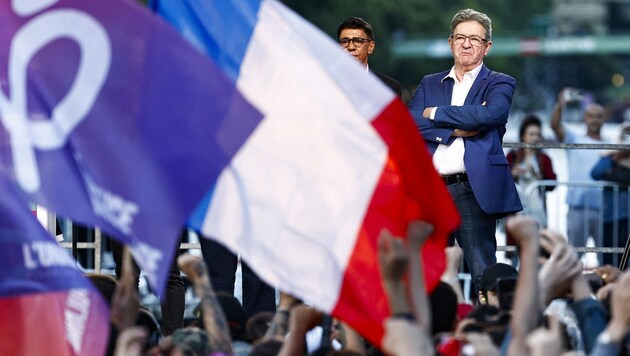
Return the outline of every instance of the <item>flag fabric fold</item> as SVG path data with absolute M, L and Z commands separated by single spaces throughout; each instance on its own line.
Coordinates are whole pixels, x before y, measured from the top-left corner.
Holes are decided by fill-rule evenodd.
M 319 30 L 277 1 L 155 1 L 152 7 L 183 33 L 191 42 L 219 65 L 243 95 L 264 117 L 230 162 L 191 219 L 191 224 L 203 234 L 219 241 L 242 256 L 266 281 L 313 304 L 320 309 L 346 321 L 376 345 L 380 345 L 383 332 L 382 320 L 389 314 L 376 259 L 377 234 L 384 228 L 404 237 L 409 220 L 422 219 L 435 225 L 435 232 L 424 248 L 425 273 L 429 290 L 436 285 L 444 268 L 444 250 L 448 234 L 460 223 L 455 207 L 441 180 L 434 170 L 428 152 L 406 108 L 393 93 Z
M 34 2 L 15 0 L 0 2 L 0 20 L 3 24 L 0 39 L 0 178 L 18 186 L 24 199 L 39 204 L 64 217 L 91 226 L 97 226 L 107 233 L 131 245 L 137 262 L 146 274 L 152 288 L 161 295 L 179 233 L 193 209 L 261 120 L 261 115 L 245 100 L 222 70 L 187 42 L 170 26 L 138 3 L 124 0 L 103 0 L 85 1 L 55 0 Z
M 101 355 L 105 353 L 109 330 L 109 312 L 106 304 L 99 293 L 77 268 L 75 260 L 45 231 L 13 188 L 0 182 L 2 189 L 0 196 L 0 336 L 0 355 Z

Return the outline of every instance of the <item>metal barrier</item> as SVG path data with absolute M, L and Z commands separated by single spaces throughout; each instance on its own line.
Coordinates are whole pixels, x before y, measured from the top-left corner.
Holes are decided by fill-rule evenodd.
M 532 183 L 524 194 L 526 198 L 524 202 L 524 211 L 528 212 L 528 201 L 533 198 L 538 194 L 545 191 L 547 187 L 594 187 L 602 190 L 601 198 L 603 202 L 603 189 L 607 187 L 613 190 L 616 194 L 623 189 L 628 189 L 630 194 L 630 188 L 622 188 L 613 183 L 605 182 L 570 182 L 542 180 Z M 503 148 L 522 148 L 575 149 L 592 149 L 596 150 L 609 149 L 619 149 L 630 150 L 630 144 L 580 144 L 548 143 L 528 144 L 517 142 L 504 142 Z M 61 242 L 60 245 L 65 248 L 71 248 L 74 257 L 76 258 L 78 249 L 94 249 L 95 256 L 94 261 L 94 271 L 100 274 L 102 259 L 101 261 L 102 254 L 101 247 L 102 241 L 100 229 L 95 229 L 94 242 L 78 242 L 71 236 L 66 236 L 66 238 L 70 238 L 71 242 Z M 619 254 L 624 252 L 624 248 L 611 246 L 601 246 L 603 231 L 603 225 L 597 228 L 600 232 L 597 237 L 598 247 L 574 246 L 576 251 L 586 253 L 612 253 Z M 54 214 L 49 213 L 47 228 L 50 233 L 55 231 L 56 218 Z M 200 243 L 182 243 L 179 249 L 200 249 Z M 553 221 L 562 220 L 557 215 L 555 220 L 550 219 L 548 215 L 544 227 L 550 227 L 560 231 L 566 233 L 563 228 L 558 229 L 558 225 L 548 224 L 549 220 Z M 503 252 L 513 252 L 517 250 L 515 246 L 502 245 L 504 246 L 497 246 L 497 250 Z M 617 230 L 615 225 L 614 243 L 618 246 L 619 238 L 616 233 Z M 564 203 L 556 202 L 559 207 Z M 617 200 L 616 204 L 624 203 Z M 626 202 L 630 206 L 630 200 Z M 615 204 L 615 213 L 617 210 Z
M 548 188 L 566 188 L 567 190 L 573 188 L 578 188 L 594 190 L 599 200 L 596 204 L 601 207 L 598 211 L 599 216 L 597 229 L 597 236 L 592 236 L 596 243 L 596 247 L 574 246 L 577 252 L 610 253 L 620 254 L 624 252 L 624 247 L 618 247 L 621 236 L 619 236 L 618 225 L 625 219 L 630 229 L 630 223 L 626 217 L 622 218 L 619 214 L 619 209 L 622 204 L 626 204 L 626 210 L 630 212 L 630 200 L 626 199 L 621 199 L 622 192 L 630 194 L 630 187 L 623 187 L 615 183 L 602 181 L 580 181 L 570 182 L 550 180 L 540 180 L 532 183 L 524 193 L 525 201 L 523 201 L 524 209 L 524 213 L 536 214 L 530 209 L 533 201 L 541 198 L 546 200 L 545 206 L 551 205 L 546 201 Z M 564 232 L 570 241 L 572 236 L 567 236 L 568 234 L 556 225 L 549 227 L 548 221 L 557 221 L 561 219 L 558 215 L 563 212 L 559 209 L 555 209 L 556 213 L 555 219 L 550 219 L 548 215 L 550 210 L 546 209 L 544 212 L 546 215 L 542 222 L 543 228 L 550 228 Z M 603 246 L 604 236 L 604 222 L 607 220 L 613 223 L 612 236 L 613 246 Z M 607 198 L 612 200 L 612 216 L 604 216 L 605 212 L 604 210 L 606 190 L 613 195 Z M 558 200 L 563 198 L 562 194 L 556 194 L 556 201 L 551 203 L 558 207 L 565 203 Z M 590 230 L 590 221 L 585 218 L 583 227 L 586 231 Z M 590 203 L 587 198 L 586 204 Z
M 97 228 L 94 231 L 94 242 L 78 242 L 73 233 L 74 229 L 69 228 L 62 232 L 64 236 L 64 242 L 59 242 L 60 246 L 67 249 L 71 249 L 73 257 L 77 259 L 78 250 L 93 249 L 94 251 L 94 273 L 101 273 L 102 265 L 102 253 L 101 246 L 103 242 L 101 230 Z M 56 229 L 57 220 L 55 214 L 48 212 L 47 223 L 45 227 L 53 236 Z M 180 250 L 201 249 L 200 243 L 192 243 L 184 242 L 180 244 Z M 69 220 L 67 223 L 72 224 Z M 66 240 L 70 240 L 70 242 L 65 241 Z

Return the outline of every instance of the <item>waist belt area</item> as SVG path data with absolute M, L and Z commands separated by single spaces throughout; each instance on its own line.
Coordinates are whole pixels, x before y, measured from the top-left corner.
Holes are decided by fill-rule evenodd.
M 460 173 L 456 174 L 446 175 L 441 175 L 441 177 L 446 185 L 454 184 L 457 183 L 466 182 L 470 179 L 468 179 L 468 175 L 465 173 Z

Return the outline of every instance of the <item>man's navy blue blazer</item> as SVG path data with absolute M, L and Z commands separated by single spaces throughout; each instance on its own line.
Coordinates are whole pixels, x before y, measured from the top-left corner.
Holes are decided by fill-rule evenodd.
M 409 105 L 409 109 L 432 155 L 440 144 L 451 144 L 456 137 L 450 137 L 455 129 L 479 131 L 476 136 L 463 138 L 465 149 L 464 163 L 474 195 L 485 213 L 500 216 L 520 211 L 522 207 L 510 169 L 502 148 L 502 141 L 505 131 L 516 83 L 515 79 L 507 75 L 489 70 L 484 64 L 481 69 L 466 98 L 463 106 L 450 106 L 454 82 L 453 78 L 447 78 L 448 71 L 425 76 L 419 85 Z M 433 121 L 422 117 L 423 110 L 428 107 L 437 107 Z

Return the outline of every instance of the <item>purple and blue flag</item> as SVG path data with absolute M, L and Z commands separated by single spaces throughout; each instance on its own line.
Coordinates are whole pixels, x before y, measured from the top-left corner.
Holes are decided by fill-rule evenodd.
M 0 1 L 0 179 L 19 188 L 23 199 L 39 204 L 71 220 L 100 228 L 106 233 L 131 245 L 137 261 L 155 291 L 161 294 L 180 230 L 184 228 L 188 216 L 205 192 L 211 188 L 220 174 L 261 120 L 261 116 L 241 95 L 220 68 L 188 43 L 170 26 L 136 2 L 121 0 L 34 0 Z

